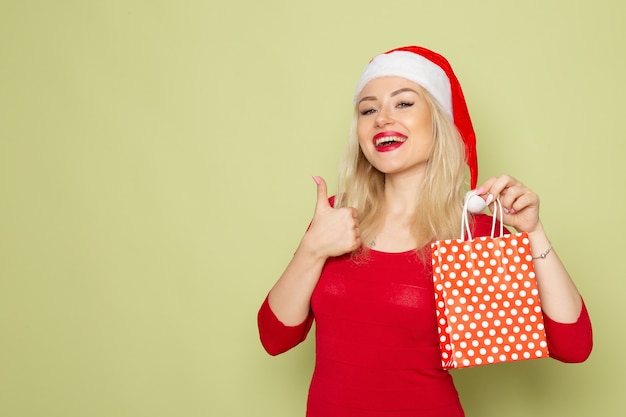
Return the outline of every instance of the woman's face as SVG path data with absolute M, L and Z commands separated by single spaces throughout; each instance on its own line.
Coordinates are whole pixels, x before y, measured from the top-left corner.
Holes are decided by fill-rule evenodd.
M 424 89 L 415 83 L 400 77 L 385 77 L 375 79 L 366 84 L 357 99 L 357 135 L 361 149 L 368 161 L 377 169 L 386 174 L 414 174 L 421 175 L 424 171 L 433 146 L 433 133 L 430 109 L 424 97 Z

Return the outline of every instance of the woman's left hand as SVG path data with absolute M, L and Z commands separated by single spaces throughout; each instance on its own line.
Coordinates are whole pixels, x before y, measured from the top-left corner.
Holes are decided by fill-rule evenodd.
M 497 177 L 493 177 L 484 182 L 476 191 L 478 195 L 485 199 L 492 213 L 494 209 L 492 205 L 495 198 L 499 196 L 504 211 L 502 220 L 505 225 L 514 227 L 517 231 L 530 233 L 542 228 L 539 218 L 539 196 L 518 180 L 508 175 L 504 175 Z

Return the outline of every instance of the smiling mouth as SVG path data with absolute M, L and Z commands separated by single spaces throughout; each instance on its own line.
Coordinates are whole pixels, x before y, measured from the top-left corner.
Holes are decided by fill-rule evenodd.
M 377 147 L 383 147 L 390 146 L 396 144 L 400 144 L 406 142 L 407 138 L 406 137 L 394 136 L 387 136 L 376 139 L 373 144 Z

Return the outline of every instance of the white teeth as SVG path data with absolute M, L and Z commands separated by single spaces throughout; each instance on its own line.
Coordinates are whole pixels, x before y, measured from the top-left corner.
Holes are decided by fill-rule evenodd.
M 401 143 L 406 141 L 407 139 L 406 137 L 386 136 L 387 137 L 382 137 L 376 140 L 375 142 L 375 146 L 380 146 L 383 144 L 389 144 L 397 142 Z

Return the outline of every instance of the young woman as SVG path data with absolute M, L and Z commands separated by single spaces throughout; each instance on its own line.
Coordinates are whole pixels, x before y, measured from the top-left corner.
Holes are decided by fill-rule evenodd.
M 294 255 L 259 310 L 258 323 L 262 344 L 271 355 L 278 355 L 303 341 L 316 320 L 316 362 L 307 404 L 307 417 L 455 417 L 464 415 L 452 378 L 441 366 L 430 255 L 430 242 L 458 237 L 464 197 L 465 162 L 470 166 L 470 186 L 489 205 L 498 195 L 504 208 L 503 223 L 529 234 L 551 357 L 564 362 L 585 361 L 592 349 L 591 323 L 581 296 L 550 243 L 539 217 L 539 197 L 517 179 L 505 175 L 488 179 L 478 187 L 474 133 L 461 88 L 446 58 L 427 49 L 413 46 L 396 49 L 375 57 L 365 68 L 355 93 L 353 131 L 341 169 L 338 196 L 328 199 L 326 183 L 317 176 L 317 201 L 313 218 Z M 472 217 L 473 236 L 490 235 L 492 219 L 489 215 L 479 214 Z

